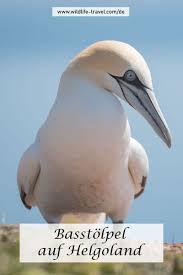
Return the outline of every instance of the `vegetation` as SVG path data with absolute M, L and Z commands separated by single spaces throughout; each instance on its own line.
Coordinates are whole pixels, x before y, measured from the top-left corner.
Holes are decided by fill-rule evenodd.
M 22 264 L 19 263 L 19 235 L 18 228 L 14 226 L 4 226 L 0 228 L 0 275 L 65 275 L 155 275 L 167 275 L 171 274 L 178 275 L 183 274 L 183 253 L 180 248 L 181 247 L 176 248 L 176 246 L 166 246 L 165 259 L 164 264 L 103 264 L 99 263 L 85 264 Z

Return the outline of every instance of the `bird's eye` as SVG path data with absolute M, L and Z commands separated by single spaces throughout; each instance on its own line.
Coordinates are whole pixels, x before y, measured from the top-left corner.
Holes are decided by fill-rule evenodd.
M 129 71 L 125 72 L 124 77 L 126 81 L 131 82 L 135 81 L 136 77 L 137 79 L 135 72 L 131 70 L 127 70 Z

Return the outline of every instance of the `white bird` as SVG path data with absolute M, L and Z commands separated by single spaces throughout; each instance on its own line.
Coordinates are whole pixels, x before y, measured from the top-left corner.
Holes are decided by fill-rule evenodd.
M 20 162 L 18 170 L 18 182 L 21 199 L 27 208 L 36 205 L 47 222 L 54 223 L 73 221 L 74 222 L 103 222 L 106 217 L 110 217 L 114 223 L 123 222 L 134 199 L 144 191 L 148 170 L 148 158 L 144 149 L 136 140 L 131 138 L 129 122 L 122 105 L 122 100 L 128 103 L 144 117 L 163 141 L 170 147 L 171 143 L 170 131 L 156 100 L 153 90 L 151 75 L 147 65 L 143 58 L 134 48 L 127 44 L 115 41 L 103 41 L 94 44 L 77 55 L 64 72 L 61 78 L 57 96 L 53 106 L 45 122 L 39 130 L 35 141 L 24 154 Z

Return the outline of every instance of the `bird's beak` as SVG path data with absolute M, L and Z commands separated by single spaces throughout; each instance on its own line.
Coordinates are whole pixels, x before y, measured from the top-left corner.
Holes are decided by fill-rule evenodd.
M 125 81 L 120 81 L 119 83 L 123 92 L 126 101 L 144 117 L 152 127 L 154 130 L 162 140 L 166 143 L 169 148 L 171 147 L 171 136 L 170 131 L 163 115 L 157 101 L 153 91 L 146 87 L 145 86 L 141 87 L 136 87 L 127 83 L 123 82 Z

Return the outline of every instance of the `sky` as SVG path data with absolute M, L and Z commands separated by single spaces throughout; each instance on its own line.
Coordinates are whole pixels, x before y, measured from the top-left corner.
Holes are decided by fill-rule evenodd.
M 20 201 L 16 180 L 16 173 L 19 159 L 27 147 L 33 142 L 38 129 L 44 121 L 52 105 L 56 95 L 60 76 L 71 60 L 76 54 L 89 45 L 100 40 L 117 40 L 129 43 L 142 53 L 148 64 L 152 74 L 154 90 L 172 133 L 172 147 L 170 151 L 155 134 L 145 120 L 137 113 L 124 103 L 132 130 L 132 134 L 144 147 L 148 155 L 150 163 L 150 173 L 146 190 L 143 196 L 135 201 L 126 221 L 130 223 L 164 223 L 165 229 L 165 240 L 170 241 L 183 241 L 182 233 L 183 229 L 182 211 L 183 207 L 183 175 L 182 171 L 183 125 L 181 115 L 183 96 L 182 88 L 183 38 L 182 32 L 183 4 L 182 0 L 166 1 L 150 0 L 146 2 L 142 0 L 132 1 L 109 1 L 105 0 L 91 1 L 34 0 L 30 1 L 16 0 L 17 1 L 1 0 L 0 7 L 0 91 L 1 95 L 0 106 L 0 184 L 1 188 L 0 197 L 0 223 L 13 223 L 44 222 L 36 207 L 30 211 L 24 208 Z M 51 6 L 130 6 L 130 16 L 117 18 L 111 17 L 73 18 L 52 18 L 51 13 Z

